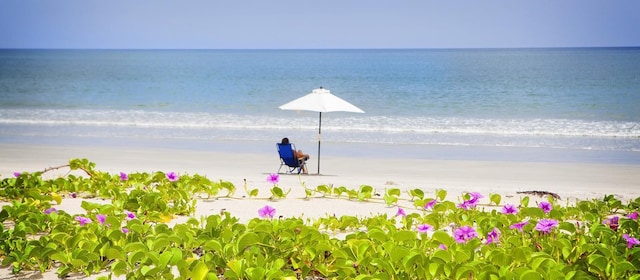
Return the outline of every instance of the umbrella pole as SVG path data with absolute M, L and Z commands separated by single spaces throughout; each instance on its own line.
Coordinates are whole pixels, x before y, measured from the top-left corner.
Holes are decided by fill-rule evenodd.
M 321 138 L 321 118 L 322 112 L 319 112 L 319 120 L 318 137 L 318 161 L 317 166 L 318 174 L 320 174 L 320 156 Z

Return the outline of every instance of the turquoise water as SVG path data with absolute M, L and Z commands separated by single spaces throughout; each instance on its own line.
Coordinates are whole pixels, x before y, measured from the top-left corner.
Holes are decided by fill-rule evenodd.
M 309 146 L 317 140 L 318 113 L 283 111 L 276 108 L 321 86 L 364 110 L 366 114 L 324 113 L 322 121 L 322 140 L 328 146 L 341 147 L 335 153 L 359 154 L 358 146 L 368 153 L 376 153 L 370 145 L 400 144 L 413 150 L 418 157 L 449 157 L 437 151 L 457 150 L 449 154 L 452 158 L 483 153 L 480 149 L 502 149 L 524 151 L 545 151 L 557 160 L 566 155 L 599 153 L 614 162 L 640 162 L 640 48 L 581 48 L 573 49 L 379 50 L 0 50 L 0 142 L 65 143 L 80 145 L 119 143 L 155 143 L 209 149 L 222 142 L 248 141 L 257 143 L 274 142 L 285 136 Z

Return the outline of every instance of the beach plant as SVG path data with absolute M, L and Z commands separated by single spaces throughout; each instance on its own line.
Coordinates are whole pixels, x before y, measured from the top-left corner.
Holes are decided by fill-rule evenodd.
M 399 197 L 401 194 L 401 190 L 398 188 L 391 188 L 385 190 L 385 193 L 383 198 L 387 206 L 390 206 L 398 203 Z
M 330 215 L 315 219 L 278 216 L 276 208 L 268 204 L 256 206 L 255 218 L 242 223 L 229 212 L 200 217 L 189 217 L 185 222 L 168 224 L 175 216 L 192 216 L 198 200 L 215 198 L 222 189 L 228 191 L 222 197 L 233 197 L 235 190 L 233 184 L 184 173 L 166 172 L 109 174 L 96 170 L 94 164 L 86 160 L 71 160 L 66 168 L 82 171 L 80 175 L 70 174 L 57 178 L 43 179 L 42 172 L 20 172 L 0 181 L 0 194 L 5 202 L 0 213 L 0 260 L 14 272 L 56 270 L 60 278 L 74 274 L 91 275 L 105 271 L 110 273 L 103 280 L 114 276 L 138 279 L 156 278 L 161 279 L 640 279 L 640 226 L 639 222 L 640 198 L 622 202 L 611 194 L 599 199 L 568 201 L 562 206 L 557 197 L 521 197 L 519 205 L 503 204 L 500 195 L 469 192 L 460 194 L 456 201 L 447 200 L 447 191 L 443 189 L 428 190 L 415 188 L 403 194 L 398 187 L 385 189 L 381 198 L 373 186 L 306 188 L 306 199 L 344 199 L 353 203 L 384 203 L 394 214 L 372 214 L 368 216 Z M 82 213 L 72 215 L 56 208 L 67 199 L 81 199 Z M 247 198 L 262 201 L 257 192 Z M 283 192 L 278 199 L 287 197 Z

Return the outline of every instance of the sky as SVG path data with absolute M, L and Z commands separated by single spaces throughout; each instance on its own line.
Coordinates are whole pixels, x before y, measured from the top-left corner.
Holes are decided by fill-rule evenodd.
M 125 49 L 323 49 L 376 48 L 508 48 L 640 46 L 640 0 L 368 0 L 146 0 L 0 0 L 0 48 Z

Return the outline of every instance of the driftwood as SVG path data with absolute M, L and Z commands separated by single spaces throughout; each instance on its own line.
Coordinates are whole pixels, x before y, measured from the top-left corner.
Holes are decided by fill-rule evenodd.
M 557 194 L 552 192 L 544 191 L 518 191 L 515 193 L 520 194 L 522 194 L 535 195 L 540 197 L 549 196 L 553 197 L 554 199 L 561 200 L 561 197 Z
M 69 164 L 64 164 L 66 165 L 62 165 L 53 167 L 49 167 L 43 170 L 42 173 L 44 173 L 55 170 L 63 168 L 69 168 L 72 166 Z M 79 169 L 85 172 L 88 176 L 92 176 L 93 174 L 89 171 L 84 168 L 80 167 Z M 71 171 L 70 169 L 64 176 L 68 175 Z

